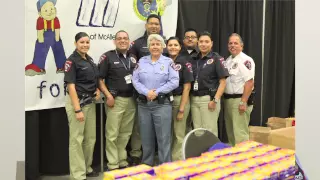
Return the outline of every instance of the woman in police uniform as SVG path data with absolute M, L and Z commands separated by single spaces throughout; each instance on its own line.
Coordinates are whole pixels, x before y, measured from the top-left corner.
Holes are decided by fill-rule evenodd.
M 218 136 L 218 127 L 217 123 L 220 111 L 220 100 L 225 88 L 226 84 L 226 79 L 229 75 L 227 70 L 223 64 L 224 58 L 216 53 L 212 52 L 212 47 L 213 43 L 211 38 L 211 34 L 207 32 L 204 32 L 199 35 L 198 46 L 200 51 L 197 56 L 193 59 L 192 64 L 193 69 L 194 81 L 192 84 L 191 101 L 191 111 L 194 128 L 206 128 L 217 136 Z
M 179 86 L 179 74 L 175 69 L 174 62 L 169 58 L 162 55 L 163 50 L 166 46 L 162 37 L 156 33 L 148 36 L 147 45 L 151 55 L 142 57 L 139 61 L 133 73 L 132 83 L 139 94 L 138 105 L 138 115 L 140 126 L 140 132 L 143 152 L 142 163 L 153 166 L 154 165 L 155 145 L 155 135 L 158 143 L 159 159 L 160 164 L 171 161 L 171 132 L 172 106 L 169 99 L 171 92 Z
M 188 117 L 190 111 L 189 94 L 191 87 L 191 83 L 193 80 L 193 75 L 191 61 L 191 57 L 187 55 L 181 55 L 180 53 L 181 49 L 181 45 L 177 37 L 170 37 L 167 42 L 167 47 L 168 53 L 171 59 L 175 62 L 175 66 L 179 73 L 179 87 L 172 92 L 174 97 L 172 114 L 173 124 L 172 150 L 172 160 L 174 161 L 182 159 L 181 152 L 182 143 L 186 133 L 186 121 Z
M 68 92 L 65 109 L 67 113 L 69 125 L 69 151 L 70 173 L 70 179 L 79 180 L 87 179 L 85 177 L 95 177 L 100 175 L 98 173 L 93 171 L 91 167 L 93 156 L 94 147 L 96 139 L 96 112 L 94 100 L 98 100 L 100 97 L 100 92 L 98 88 L 98 69 L 93 60 L 87 53 L 90 47 L 90 40 L 88 34 L 81 32 L 75 36 L 75 44 L 76 48 L 72 55 L 67 60 L 65 64 L 65 75 L 64 80 L 67 85 L 67 92 Z

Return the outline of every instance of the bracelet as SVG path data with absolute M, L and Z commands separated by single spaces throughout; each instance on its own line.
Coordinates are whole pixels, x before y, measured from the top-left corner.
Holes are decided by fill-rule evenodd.
M 179 112 L 182 113 L 184 113 L 184 110 L 180 110 L 179 108 Z
M 75 113 L 79 113 L 82 112 L 82 109 L 75 111 Z

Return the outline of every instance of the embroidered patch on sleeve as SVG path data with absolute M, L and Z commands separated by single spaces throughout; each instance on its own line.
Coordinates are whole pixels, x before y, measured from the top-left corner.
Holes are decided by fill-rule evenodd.
M 65 72 L 69 72 L 72 66 L 72 61 L 67 60 L 65 63 L 64 70 L 65 68 Z
M 252 67 L 251 68 L 251 63 L 248 59 L 247 62 L 246 60 L 244 64 L 250 71 Z
M 106 55 L 104 54 L 100 57 L 99 62 L 100 65 L 105 59 L 106 61 Z
M 186 63 L 186 66 L 189 72 L 193 72 L 192 68 L 192 64 L 190 63 Z

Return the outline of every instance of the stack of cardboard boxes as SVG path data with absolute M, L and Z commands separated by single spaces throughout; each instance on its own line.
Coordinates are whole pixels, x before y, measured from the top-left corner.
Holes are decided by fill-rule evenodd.
M 269 127 L 251 126 L 249 127 L 250 131 L 250 140 L 251 140 L 265 144 L 268 144 L 276 146 L 283 148 L 295 150 L 295 118 L 284 118 L 272 117 L 268 119 L 267 126 Z

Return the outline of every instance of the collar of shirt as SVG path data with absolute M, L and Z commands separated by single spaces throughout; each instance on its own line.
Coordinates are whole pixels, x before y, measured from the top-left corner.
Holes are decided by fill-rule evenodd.
M 239 53 L 239 54 L 234 57 L 232 57 L 232 56 L 231 54 L 231 59 L 232 61 L 236 61 L 242 54 L 242 52 Z
M 161 54 L 158 60 L 154 62 L 152 62 L 151 55 L 149 55 L 146 57 L 149 63 L 151 64 L 155 64 L 163 62 L 165 58 L 166 57 Z
M 79 58 L 83 59 L 81 55 L 75 50 L 74 49 L 73 55 L 74 53 L 75 57 L 79 57 Z M 87 54 L 85 54 L 87 60 L 93 61 L 91 57 Z
M 206 60 L 213 57 L 213 54 L 211 50 L 208 54 L 203 57 L 201 57 L 202 55 L 200 51 L 197 55 L 197 60 Z

